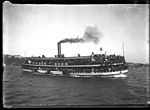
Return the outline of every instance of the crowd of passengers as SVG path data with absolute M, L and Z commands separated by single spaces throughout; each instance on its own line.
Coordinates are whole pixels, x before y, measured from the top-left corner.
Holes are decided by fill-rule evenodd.
M 125 61 L 124 57 L 119 55 L 114 55 L 116 54 L 112 55 L 108 55 L 102 54 L 101 55 L 97 54 L 97 56 L 95 53 L 95 55 L 88 58 L 83 58 L 85 57 L 81 58 L 71 59 L 54 60 L 48 61 L 50 60 L 40 61 L 33 61 L 29 62 L 28 60 L 25 60 L 25 63 L 28 64 L 28 63 L 35 64 L 50 65 L 55 65 L 55 63 L 58 65 L 65 65 L 67 61 L 67 65 L 86 65 L 84 64 L 89 65 L 94 64 L 98 64 L 105 65 L 103 64 L 107 65 L 111 65 L 119 63 L 122 63 L 122 65 Z
M 110 56 L 106 55 L 107 56 L 103 55 L 94 55 L 93 58 L 93 62 L 92 59 L 92 55 L 91 58 L 87 58 L 77 59 L 70 59 L 68 62 L 69 65 L 83 65 L 87 64 L 88 65 L 95 64 L 99 64 L 103 65 L 103 64 L 107 65 L 111 64 L 109 65 L 113 64 L 118 63 L 124 63 L 125 61 L 123 56 L 109 55 Z
M 102 72 L 100 73 L 107 72 L 113 72 L 127 69 L 127 66 L 113 66 L 111 67 L 96 68 L 92 68 L 94 69 L 90 68 L 83 69 L 81 68 L 74 68 L 70 69 L 72 68 L 67 69 L 67 72 L 70 73 L 77 73 L 75 72 L 80 73 L 88 73 L 92 72 L 97 73 Z M 61 71 L 65 71 L 62 67 L 61 69 L 51 68 L 40 68 L 43 69 L 43 70 L 56 71 L 56 70 L 59 71 L 57 70 Z M 40 69 L 36 67 L 35 67 L 25 66 L 22 68 L 27 69 L 35 70 Z

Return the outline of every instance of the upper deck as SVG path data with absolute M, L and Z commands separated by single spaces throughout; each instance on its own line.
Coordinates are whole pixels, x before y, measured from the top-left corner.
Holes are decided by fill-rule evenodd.
M 68 57 L 29 57 L 25 59 L 24 64 L 28 64 L 32 65 L 30 64 L 37 65 L 53 65 L 62 66 L 66 65 L 64 66 L 71 65 L 93 65 L 98 64 L 103 65 L 103 64 L 107 65 L 120 64 L 124 64 L 125 62 L 125 60 L 123 56 L 116 55 L 112 55 L 98 54 L 93 54 L 90 56 L 84 56 Z

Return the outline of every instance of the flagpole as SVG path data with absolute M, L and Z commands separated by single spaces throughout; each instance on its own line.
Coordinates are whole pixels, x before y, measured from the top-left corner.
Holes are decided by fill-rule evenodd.
M 124 42 L 122 43 L 123 51 L 123 57 L 124 55 Z

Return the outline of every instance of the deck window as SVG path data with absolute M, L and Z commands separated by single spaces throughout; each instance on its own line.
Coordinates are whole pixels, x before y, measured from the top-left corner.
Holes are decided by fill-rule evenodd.
M 65 63 L 66 67 L 68 64 L 66 61 Z

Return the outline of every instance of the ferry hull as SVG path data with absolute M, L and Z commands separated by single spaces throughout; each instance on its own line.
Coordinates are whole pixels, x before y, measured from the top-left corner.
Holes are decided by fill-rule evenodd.
M 119 76 L 124 77 L 126 77 L 123 75 L 129 71 L 127 70 L 123 70 L 121 71 L 110 72 L 102 73 L 93 73 L 95 72 L 87 73 L 70 73 L 70 76 L 77 77 L 91 77 L 95 76 L 95 77 L 99 76 L 106 77 L 121 77 Z
M 87 73 L 68 73 L 67 76 L 76 77 L 126 77 L 124 74 L 128 72 L 128 70 L 122 70 L 122 71 L 108 72 L 98 73 L 100 72 L 94 73 L 95 72 Z M 62 72 L 64 71 L 52 71 L 48 72 L 47 70 L 38 70 L 36 71 L 28 69 L 22 69 L 22 71 L 27 72 L 35 72 L 45 74 L 58 75 L 62 76 L 66 76 L 67 75 Z

